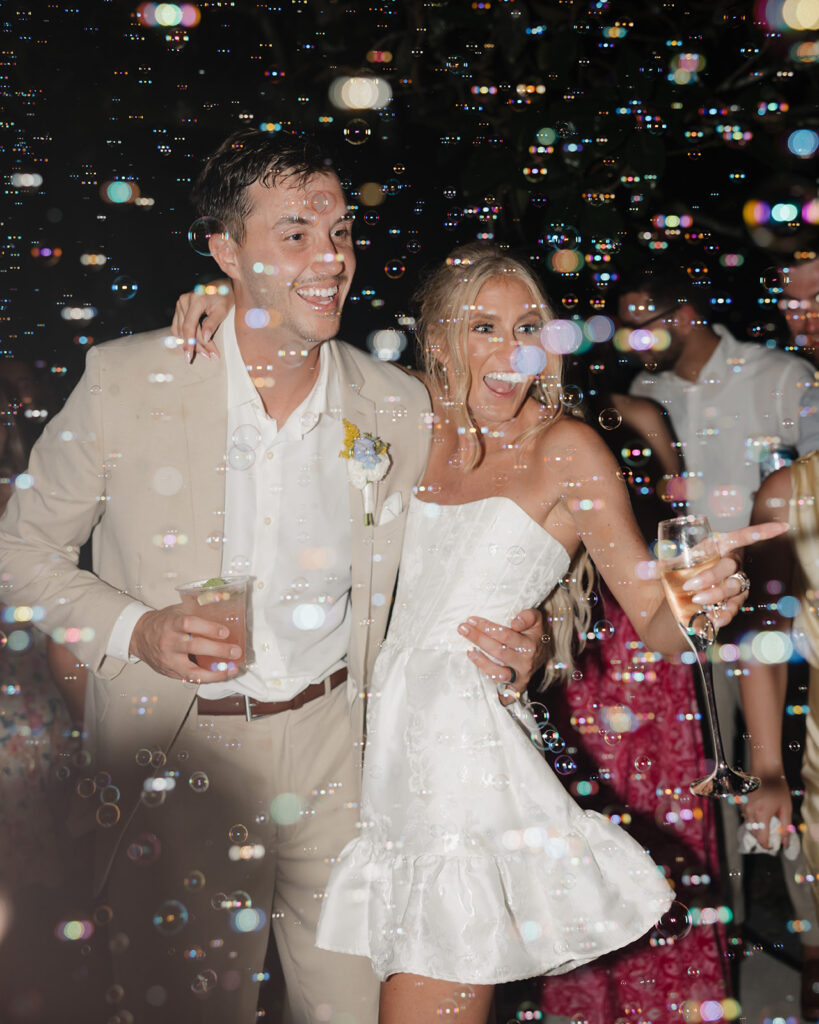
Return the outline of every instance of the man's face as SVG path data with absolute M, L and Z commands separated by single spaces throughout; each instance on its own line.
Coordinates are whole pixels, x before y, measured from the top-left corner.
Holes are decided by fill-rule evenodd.
M 797 264 L 782 271 L 783 296 L 779 305 L 785 316 L 789 332 L 797 345 L 816 361 L 819 350 L 819 258 Z
M 246 324 L 274 334 L 280 342 L 301 344 L 326 341 L 336 335 L 344 301 L 348 293 L 355 267 L 351 219 L 339 181 L 333 173 L 315 174 L 300 186 L 292 177 L 279 177 L 271 188 L 256 181 L 246 190 L 252 208 L 245 220 L 245 234 L 241 244 L 229 239 L 225 245 L 226 259 L 218 261 L 233 280 L 239 314 L 244 316 Z
M 637 353 L 650 373 L 673 368 L 682 352 L 684 342 L 677 332 L 678 319 L 683 311 L 679 305 L 669 309 L 658 303 L 646 292 L 630 292 L 622 294 L 618 303 L 618 317 L 623 327 L 630 331 L 629 345 Z

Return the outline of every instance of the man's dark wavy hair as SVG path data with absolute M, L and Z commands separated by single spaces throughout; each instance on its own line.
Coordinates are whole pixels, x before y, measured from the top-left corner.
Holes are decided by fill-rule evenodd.
M 266 187 L 273 187 L 279 178 L 293 178 L 296 185 L 303 185 L 308 178 L 319 173 L 336 173 L 330 156 L 312 141 L 285 132 L 273 133 L 246 128 L 231 134 L 207 160 L 192 189 L 191 199 L 201 217 L 215 218 L 239 244 L 244 240 L 245 220 L 251 208 L 246 189 L 257 181 Z
M 685 265 L 670 259 L 654 259 L 642 267 L 623 274 L 618 282 L 614 298 L 629 292 L 643 292 L 650 296 L 658 310 L 673 309 L 688 303 L 702 320 L 707 322 L 711 320 L 713 311 L 710 301 L 712 291 L 710 283 L 701 285 L 695 282 L 689 274 Z

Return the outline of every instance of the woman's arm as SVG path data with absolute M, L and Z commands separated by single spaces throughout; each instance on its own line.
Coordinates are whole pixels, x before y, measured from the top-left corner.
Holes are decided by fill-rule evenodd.
M 568 547 L 577 537 L 583 542 L 607 585 L 647 646 L 666 654 L 676 654 L 690 649 L 665 598 L 657 569 L 639 531 L 616 462 L 599 436 L 585 424 L 567 418 L 556 423 L 545 435 L 539 451 L 551 480 L 548 486 L 553 489 L 556 475 L 561 499 L 548 515 L 545 527 Z M 738 561 L 730 554 L 737 548 L 782 533 L 788 528 L 782 524 L 762 524 L 718 535 L 719 562 L 690 581 L 694 604 L 726 606 L 709 612 L 716 626 L 726 627 L 744 604 L 740 582 L 730 576 L 738 570 Z
M 760 824 L 755 836 L 763 846 L 768 846 L 770 818 L 776 815 L 785 830 L 791 824 L 792 808 L 791 793 L 785 777 L 782 755 L 782 725 L 787 679 L 787 663 L 764 664 L 754 660 L 741 662 L 740 692 L 751 749 L 750 772 L 761 779 L 760 788 L 749 796 L 742 812 L 746 822 Z M 752 626 L 755 631 L 770 630 L 790 631 L 792 621 L 771 607 L 773 595 L 768 592 L 768 584 L 776 579 L 785 585 L 774 597 L 792 593 L 795 559 L 792 542 L 787 536 L 775 538 L 755 548 L 748 560 L 748 569 L 752 582 L 748 605 L 754 608 Z M 790 473 L 787 467 L 768 476 L 756 494 L 751 522 L 770 521 L 788 522 L 792 487 Z
M 676 476 L 682 472 L 683 464 L 679 449 L 671 430 L 667 414 L 664 409 L 649 399 L 620 394 L 611 394 L 611 401 L 622 417 L 623 421 L 638 437 L 646 439 L 663 473 L 669 476 Z

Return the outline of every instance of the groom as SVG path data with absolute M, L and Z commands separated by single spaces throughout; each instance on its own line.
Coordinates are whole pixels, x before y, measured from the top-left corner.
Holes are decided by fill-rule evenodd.
M 211 252 L 233 285 L 236 307 L 215 337 L 222 358 L 186 364 L 176 339 L 162 330 L 97 346 L 89 352 L 85 375 L 31 453 L 30 488 L 19 488 L 0 524 L 0 567 L 8 601 L 42 608 L 41 628 L 65 642 L 90 670 L 86 706 L 87 754 L 78 759 L 75 781 L 88 827 L 97 830 L 98 928 L 106 921 L 117 986 L 105 995 L 135 1022 L 253 1021 L 270 928 L 286 980 L 288 1017 L 299 1024 L 342 1017 L 365 1024 L 376 1020 L 377 987 L 367 959 L 316 950 L 313 941 L 325 883 L 336 855 L 355 834 L 366 685 L 386 624 L 397 571 L 407 503 L 424 470 L 430 437 L 428 396 L 419 381 L 334 339 L 355 266 L 348 206 L 330 162 L 303 141 L 244 130 L 230 137 L 209 159 L 194 189 L 200 213 L 222 224 L 210 239 Z M 252 651 L 243 652 L 211 621 L 182 613 L 175 586 L 236 573 L 251 575 Z M 465 635 L 498 661 L 484 660 L 484 669 L 526 681 L 538 654 L 539 616 L 528 612 L 526 635 L 466 624 Z M 346 431 L 378 439 L 390 456 L 387 475 L 362 491 L 340 455 Z M 93 574 L 77 569 L 78 548 L 93 533 Z M 197 668 L 190 659 L 197 655 L 213 668 Z

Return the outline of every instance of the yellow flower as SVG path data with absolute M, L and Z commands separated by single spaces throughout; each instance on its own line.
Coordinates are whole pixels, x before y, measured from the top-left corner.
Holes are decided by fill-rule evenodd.
M 354 442 L 361 436 L 359 428 L 349 421 L 345 419 L 343 420 L 344 428 L 344 440 L 342 449 L 339 453 L 339 457 L 350 459 L 353 457 L 353 452 Z

